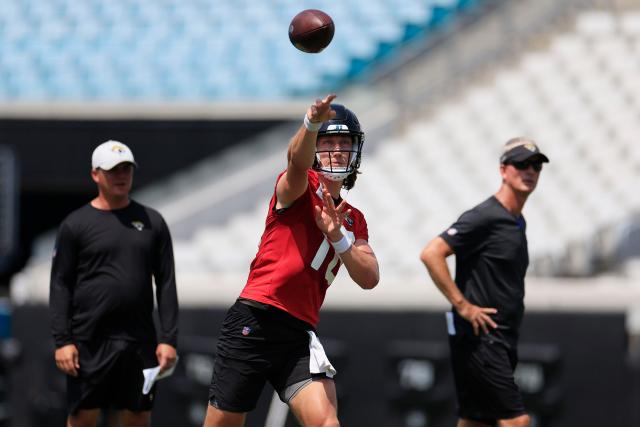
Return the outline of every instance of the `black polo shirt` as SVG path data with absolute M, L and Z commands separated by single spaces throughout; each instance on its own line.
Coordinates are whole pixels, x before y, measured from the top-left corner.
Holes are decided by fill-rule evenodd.
M 522 216 L 513 216 L 493 195 L 474 208 L 462 214 L 458 220 L 440 235 L 453 250 L 456 256 L 456 267 L 455 282 L 467 300 L 478 306 L 497 309 L 497 314 L 491 316 L 499 326 L 492 334 L 499 339 L 503 339 L 510 343 L 516 343 L 524 311 L 524 279 L 529 260 L 526 235 L 526 222 Z M 454 320 L 457 334 L 474 334 L 471 324 L 456 313 L 454 308 Z

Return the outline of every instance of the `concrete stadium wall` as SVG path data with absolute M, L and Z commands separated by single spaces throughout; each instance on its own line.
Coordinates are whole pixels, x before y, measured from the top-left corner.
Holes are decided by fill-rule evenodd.
M 344 425 L 360 427 L 441 427 L 453 425 L 455 408 L 444 318 L 441 312 L 413 310 L 404 311 L 374 310 L 323 310 L 319 333 L 329 357 L 338 370 L 337 382 L 340 404 L 340 418 Z M 637 393 L 637 376 L 628 360 L 626 322 L 624 313 L 552 312 L 535 311 L 526 315 L 522 333 L 518 378 L 537 427 L 629 426 L 638 418 L 631 400 Z M 60 426 L 64 424 L 64 378 L 55 368 L 46 307 L 42 305 L 17 307 L 14 312 L 14 335 L 23 344 L 23 355 L 18 365 L 10 369 L 13 420 L 11 426 L 32 427 Z M 218 330 L 226 310 L 219 308 L 186 308 L 181 311 L 179 349 L 181 360 L 174 376 L 160 382 L 153 422 L 155 427 L 200 426 L 203 419 Z M 255 412 L 250 415 L 247 426 L 287 427 L 296 425 L 291 416 L 271 404 L 272 390 L 267 386 Z

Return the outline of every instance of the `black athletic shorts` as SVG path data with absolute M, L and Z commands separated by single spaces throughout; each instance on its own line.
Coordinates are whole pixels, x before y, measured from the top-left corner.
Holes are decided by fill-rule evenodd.
M 74 414 L 81 409 L 111 408 L 120 410 L 125 409 L 133 411 L 148 411 L 152 409 L 155 391 L 155 385 L 149 394 L 143 396 L 142 389 L 144 379 L 142 370 L 158 364 L 155 359 L 155 345 L 151 343 L 143 345 L 128 341 L 112 339 L 106 339 L 101 341 L 91 342 L 76 342 L 79 354 L 80 369 L 78 377 L 67 376 L 67 392 L 69 412 Z
M 525 410 L 520 390 L 514 380 L 514 372 L 518 358 L 516 348 L 511 348 L 504 343 L 485 336 L 481 337 L 462 335 L 449 335 L 452 364 L 458 403 L 458 414 L 460 418 L 482 422 L 493 426 L 500 419 L 509 419 L 525 414 Z
M 240 299 L 228 310 L 221 329 L 209 395 L 209 403 L 219 409 L 231 412 L 248 412 L 254 409 L 265 384 L 268 381 L 278 393 L 282 402 L 287 402 L 305 385 L 317 378 L 327 378 L 326 374 L 310 374 L 310 366 L 309 331 L 315 331 L 312 326 L 274 307 L 250 301 L 240 302 Z

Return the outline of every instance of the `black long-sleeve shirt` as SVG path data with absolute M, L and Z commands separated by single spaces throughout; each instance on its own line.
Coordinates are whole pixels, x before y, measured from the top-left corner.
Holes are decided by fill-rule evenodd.
M 158 212 L 132 200 L 126 208 L 112 210 L 100 210 L 88 204 L 71 213 L 62 223 L 59 228 L 53 257 L 50 293 L 50 312 L 52 332 L 57 348 L 77 340 L 86 341 L 94 339 L 114 338 L 140 342 L 160 342 L 176 346 L 178 310 L 172 242 L 167 225 Z M 161 331 L 157 338 L 153 320 L 153 298 L 152 275 L 155 279 Z

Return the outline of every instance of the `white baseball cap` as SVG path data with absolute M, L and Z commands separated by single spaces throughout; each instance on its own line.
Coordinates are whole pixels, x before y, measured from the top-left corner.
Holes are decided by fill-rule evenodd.
M 109 140 L 96 147 L 92 155 L 92 169 L 98 169 L 109 170 L 121 163 L 126 162 L 132 163 L 137 168 L 137 164 L 130 149 L 124 144 L 120 142 L 112 140 Z

